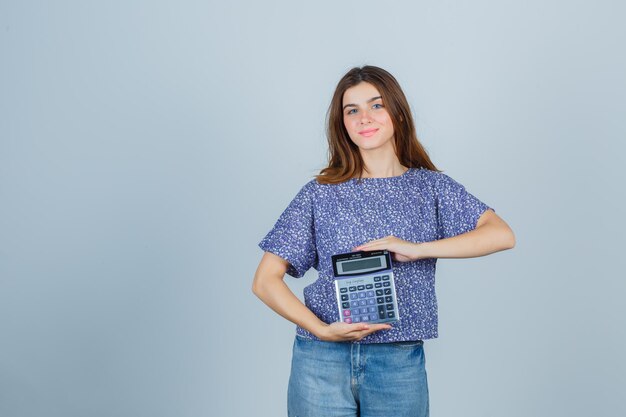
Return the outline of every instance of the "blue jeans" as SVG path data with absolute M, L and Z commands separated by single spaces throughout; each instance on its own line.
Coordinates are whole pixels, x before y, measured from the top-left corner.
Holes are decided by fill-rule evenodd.
M 428 417 L 429 413 L 428 391 L 423 348 L 423 341 L 370 344 L 319 341 L 296 335 L 293 347 L 292 365 L 288 388 L 288 417 Z

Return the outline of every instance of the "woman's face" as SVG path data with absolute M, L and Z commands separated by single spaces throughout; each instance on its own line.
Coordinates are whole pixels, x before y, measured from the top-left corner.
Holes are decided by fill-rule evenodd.
M 362 82 L 344 92 L 342 105 L 343 109 L 343 120 L 347 131 L 352 141 L 362 150 L 369 150 L 387 147 L 388 145 L 392 150 L 394 146 L 393 141 L 394 130 L 391 118 L 384 106 L 381 95 L 377 89 L 371 84 L 366 82 Z

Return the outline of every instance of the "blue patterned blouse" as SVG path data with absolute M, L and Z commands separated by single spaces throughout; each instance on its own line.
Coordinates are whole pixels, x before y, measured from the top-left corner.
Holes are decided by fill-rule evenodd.
M 331 323 L 340 320 L 335 293 L 331 255 L 349 252 L 358 245 L 390 235 L 412 242 L 427 242 L 455 236 L 473 230 L 481 214 L 491 208 L 468 192 L 465 187 L 445 174 L 423 168 L 411 168 L 402 175 L 393 177 L 354 179 L 338 184 L 319 184 L 315 178 L 304 185 L 280 216 L 271 230 L 258 244 L 261 249 L 276 254 L 289 262 L 287 274 L 299 279 L 312 267 L 318 271 L 318 279 L 304 289 L 305 305 L 324 322 Z M 395 280 L 400 320 L 392 324 L 393 329 L 376 332 L 362 339 L 360 343 L 378 343 L 429 339 L 438 337 L 437 302 L 435 292 L 436 257 L 409 262 L 392 261 Z M 314 335 L 298 326 L 296 334 L 315 339 Z

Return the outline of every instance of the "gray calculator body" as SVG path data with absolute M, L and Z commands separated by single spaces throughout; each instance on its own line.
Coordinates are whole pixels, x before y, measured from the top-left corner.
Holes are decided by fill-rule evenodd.
M 399 317 L 395 285 L 390 253 L 386 250 L 379 250 L 375 251 L 362 251 L 333 255 L 332 260 L 335 279 L 335 288 L 340 320 L 347 323 L 386 323 L 398 321 Z

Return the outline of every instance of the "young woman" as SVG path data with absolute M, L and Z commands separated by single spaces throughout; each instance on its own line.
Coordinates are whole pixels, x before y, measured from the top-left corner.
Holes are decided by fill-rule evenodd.
M 297 325 L 288 390 L 288 412 L 291 417 L 376 416 L 429 416 L 428 390 L 422 340 L 437 338 L 437 306 L 435 294 L 435 265 L 438 258 L 462 258 L 477 257 L 515 247 L 514 233 L 494 210 L 468 192 L 465 187 L 437 169 L 418 140 L 408 102 L 396 79 L 385 70 L 372 66 L 351 69 L 338 83 L 328 113 L 329 164 L 318 176 L 303 186 L 258 246 L 265 251 L 254 277 L 253 292 L 274 311 Z M 391 252 L 400 320 L 390 324 L 340 322 L 331 256 L 356 251 L 384 250 Z M 318 279 L 304 290 L 304 305 L 290 290 L 283 280 L 285 273 L 299 279 L 312 267 L 318 270 Z

